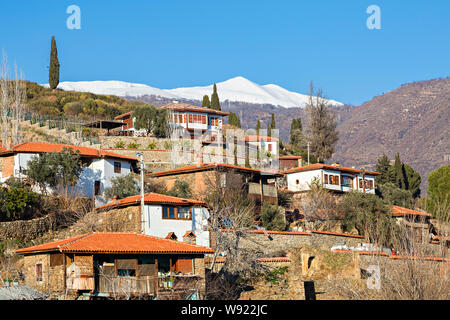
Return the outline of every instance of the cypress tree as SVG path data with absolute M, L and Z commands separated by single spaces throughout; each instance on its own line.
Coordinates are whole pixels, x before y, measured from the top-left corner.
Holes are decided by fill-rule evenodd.
M 297 146 L 302 147 L 302 144 L 304 144 L 304 136 L 302 130 L 302 122 L 301 118 L 297 118 L 299 119 L 293 119 L 291 123 L 290 136 L 290 144 Z
M 258 118 L 256 126 L 256 135 L 260 136 L 259 135 L 260 131 L 260 126 L 261 128 L 260 124 L 260 120 Z
M 405 172 L 403 164 L 400 159 L 399 153 L 397 153 L 395 158 L 394 169 L 394 182 L 398 187 L 402 189 L 406 189 L 406 185 Z
M 271 137 L 271 125 L 272 124 L 268 123 L 267 134 L 267 136 Z
M 209 96 L 207 95 L 205 95 L 203 96 L 202 107 L 210 108 L 211 106 L 211 102 L 210 104 Z
M 239 117 L 234 113 L 232 112 L 231 111 L 228 117 L 228 122 L 229 124 L 234 126 L 238 128 L 241 128 L 241 125 Z
M 59 83 L 59 71 L 60 65 L 58 60 L 56 42 L 54 36 L 52 36 L 51 43 L 51 53 L 50 57 L 49 76 L 49 84 L 51 89 L 56 89 Z
M 220 111 L 221 109 L 219 98 L 218 96 L 216 84 L 214 84 L 213 87 L 213 92 L 211 96 L 211 108 Z
M 389 182 L 389 175 L 390 161 L 388 157 L 384 154 L 378 159 L 376 167 L 376 171 L 381 173 L 381 175 L 377 176 L 375 179 L 377 184 L 383 184 Z
M 271 122 L 271 129 L 275 129 L 276 127 L 274 114 L 272 113 L 271 117 L 272 115 Z

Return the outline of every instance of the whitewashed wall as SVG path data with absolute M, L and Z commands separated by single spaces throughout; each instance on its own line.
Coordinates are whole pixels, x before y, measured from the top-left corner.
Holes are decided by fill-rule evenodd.
M 144 234 L 165 238 L 170 232 L 174 232 L 178 239 L 178 241 L 183 241 L 183 237 L 186 231 L 192 231 L 196 236 L 196 245 L 209 246 L 209 232 L 207 228 L 207 220 L 209 216 L 209 213 L 207 209 L 202 207 L 193 207 L 192 220 L 162 219 L 162 205 L 145 205 L 144 216 Z

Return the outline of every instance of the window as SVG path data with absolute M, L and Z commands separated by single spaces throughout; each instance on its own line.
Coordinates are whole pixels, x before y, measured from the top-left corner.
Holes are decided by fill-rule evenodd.
M 268 151 L 272 151 L 272 144 L 269 143 L 268 146 Z
M 297 178 L 296 180 L 296 184 L 298 185 L 299 184 L 299 180 Z
M 36 282 L 37 280 L 39 282 L 43 280 L 42 269 L 42 264 L 36 264 Z
M 191 212 L 192 208 L 185 207 L 184 209 L 183 207 L 184 213 L 184 219 L 192 219 L 192 217 Z
M 191 114 L 189 114 L 188 120 L 189 118 L 189 123 L 192 123 L 193 121 L 193 115 Z
M 114 173 L 121 173 L 121 162 L 114 162 Z
M 61 253 L 54 253 L 50 254 L 50 267 L 58 266 L 63 265 L 64 257 L 65 256 Z
M 100 181 L 95 181 L 94 184 L 94 195 L 100 195 Z
M 329 184 L 328 174 L 325 174 L 324 177 L 324 182 L 325 184 Z
M 368 180 L 368 187 L 369 189 L 373 189 L 373 180 Z
M 202 124 L 207 124 L 207 119 L 206 115 L 203 115 L 202 118 Z
M 179 123 L 183 123 L 183 117 L 180 113 L 179 116 Z
M 342 176 L 342 184 L 343 186 L 352 188 L 353 186 L 353 178 L 351 177 L 346 176 Z
M 188 220 L 192 219 L 192 208 L 188 207 L 179 207 L 167 206 L 163 206 L 162 209 L 162 218 L 165 219 L 173 219 L 184 220 Z

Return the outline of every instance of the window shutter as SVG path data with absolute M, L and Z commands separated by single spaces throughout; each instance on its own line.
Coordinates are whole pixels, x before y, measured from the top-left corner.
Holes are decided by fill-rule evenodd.
M 192 273 L 192 258 L 186 257 L 178 257 L 177 261 L 176 262 L 176 270 L 177 272 L 186 273 Z

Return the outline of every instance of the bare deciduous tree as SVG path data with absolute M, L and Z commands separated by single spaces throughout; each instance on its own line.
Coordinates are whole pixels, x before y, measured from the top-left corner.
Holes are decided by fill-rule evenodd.
M 320 229 L 329 230 L 336 226 L 337 223 L 342 220 L 343 216 L 337 211 L 336 201 L 331 194 L 331 193 L 322 187 L 318 179 L 314 179 L 308 186 L 310 190 L 302 201 L 301 205 L 304 216 L 307 223 L 311 229 Z
M 327 159 L 331 157 L 334 151 L 335 146 L 338 140 L 338 131 L 336 130 L 337 124 L 335 116 L 331 111 L 326 99 L 324 98 L 320 89 L 314 93 L 312 82 L 310 85 L 310 90 L 309 101 L 306 107 L 306 111 L 308 115 L 308 139 L 311 143 L 311 151 L 317 158 L 319 162 Z
M 210 299 L 219 298 L 226 299 L 235 297 L 237 292 L 243 289 L 237 279 L 244 280 L 261 271 L 265 268 L 257 260 L 257 256 L 262 254 L 255 249 L 246 248 L 242 245 L 241 240 L 249 236 L 246 231 L 255 227 L 254 223 L 255 217 L 255 207 L 253 202 L 247 198 L 245 190 L 245 183 L 240 175 L 233 172 L 221 172 L 214 169 L 205 180 L 207 192 L 204 199 L 208 203 L 210 212 L 209 227 L 212 234 L 212 240 L 215 250 L 209 270 L 214 270 L 214 266 L 219 254 L 226 258 L 223 266 L 219 273 L 209 275 L 208 296 Z M 225 297 L 223 289 L 226 283 L 229 295 Z M 229 288 L 230 280 L 233 284 L 233 289 L 229 292 Z
M 16 144 L 22 142 L 23 136 L 22 127 L 26 98 L 26 85 L 23 79 L 23 72 L 18 70 L 17 64 L 14 65 L 15 75 L 15 80 L 10 80 L 9 67 L 6 53 L 3 49 L 2 56 L 2 61 L 0 67 L 0 93 L 1 97 L 0 102 L 0 115 L 2 127 L 1 134 L 1 139 L 4 147 L 9 148 L 11 143 Z

